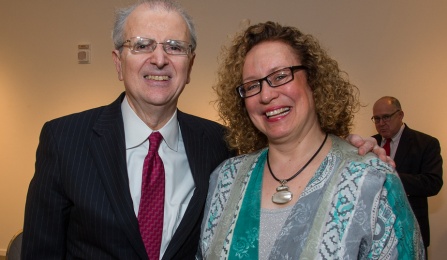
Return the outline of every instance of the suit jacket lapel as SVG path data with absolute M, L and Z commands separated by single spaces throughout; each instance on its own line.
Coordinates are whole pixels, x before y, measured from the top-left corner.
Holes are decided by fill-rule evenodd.
M 400 138 L 398 148 L 397 148 L 394 160 L 396 164 L 396 170 L 399 169 L 399 164 L 400 166 L 403 161 L 405 161 L 406 156 L 410 149 L 412 145 L 413 140 L 412 142 L 413 137 L 411 128 L 410 130 L 406 124 L 405 127 Z
M 192 231 L 196 226 L 201 224 L 204 203 L 208 192 L 209 174 L 211 173 L 208 166 L 209 164 L 206 154 L 209 154 L 209 141 L 204 136 L 203 130 L 200 126 L 190 121 L 185 119 L 185 114 L 178 110 L 178 119 L 188 160 L 196 187 L 193 195 L 190 201 L 182 219 L 162 259 L 171 259 L 189 237 Z
M 124 97 L 124 92 L 117 100 L 105 108 L 94 127 L 94 131 L 98 134 L 97 138 L 93 138 L 91 145 L 93 159 L 96 163 L 100 177 L 103 183 L 110 202 L 118 221 L 121 225 L 123 230 L 129 238 L 130 243 L 140 255 L 142 259 L 147 259 L 145 248 L 139 231 L 138 222 L 133 209 L 133 204 L 130 192 L 127 171 L 125 142 L 123 121 L 121 111 L 121 103 Z

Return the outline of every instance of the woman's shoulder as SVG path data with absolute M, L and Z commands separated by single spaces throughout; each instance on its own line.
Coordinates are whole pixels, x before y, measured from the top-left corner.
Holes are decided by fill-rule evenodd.
M 225 161 L 222 162 L 221 166 L 230 166 L 235 168 L 239 168 L 242 164 L 243 163 L 250 162 L 254 163 L 264 150 L 268 149 L 266 148 L 259 150 L 251 153 L 238 155 L 225 160 Z
M 340 159 L 344 161 L 346 165 L 348 165 L 351 167 L 359 167 L 365 169 L 373 170 L 377 172 L 385 174 L 390 173 L 392 174 L 395 173 L 395 169 L 390 165 L 383 161 L 379 159 L 377 155 L 371 152 L 369 152 L 364 155 L 358 155 L 358 148 L 352 145 L 348 142 L 336 136 L 331 136 L 332 142 L 333 143 L 331 151 Z
M 251 170 L 257 161 L 262 152 L 266 150 L 266 148 L 252 153 L 239 155 L 225 160 L 213 171 L 210 177 L 210 181 L 211 185 L 218 182 L 218 181 L 224 179 L 228 182 L 232 182 L 240 171 L 245 171 L 247 172 Z

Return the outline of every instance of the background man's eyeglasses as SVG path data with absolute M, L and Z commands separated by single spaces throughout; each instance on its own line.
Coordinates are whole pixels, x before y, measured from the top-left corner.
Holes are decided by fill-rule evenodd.
M 175 55 L 186 55 L 190 53 L 192 46 L 187 42 L 182 41 L 178 40 L 172 40 L 170 39 L 164 42 L 157 42 L 153 39 L 141 37 L 132 37 L 124 42 L 118 49 L 123 47 L 127 47 L 134 53 L 152 53 L 156 48 L 159 43 L 163 46 L 163 50 L 168 54 Z
M 302 65 L 297 66 L 293 66 L 284 68 L 274 72 L 270 74 L 263 78 L 244 83 L 235 89 L 242 98 L 247 98 L 255 95 L 261 92 L 262 88 L 262 81 L 266 81 L 270 87 L 274 88 L 286 84 L 294 79 L 294 72 L 300 70 L 305 70 L 308 68 Z
M 373 116 L 371 119 L 373 123 L 378 124 L 379 124 L 381 120 L 385 123 L 385 122 L 389 122 L 392 116 L 401 110 L 398 110 L 396 111 L 391 114 L 381 116 L 383 117 Z

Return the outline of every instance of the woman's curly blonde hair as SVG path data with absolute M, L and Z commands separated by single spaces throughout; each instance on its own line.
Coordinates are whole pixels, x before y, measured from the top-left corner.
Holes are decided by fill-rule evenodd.
M 296 28 L 282 25 L 269 21 L 251 26 L 241 33 L 237 34 L 228 48 L 223 48 L 221 55 L 222 59 L 218 71 L 218 81 L 213 88 L 218 96 L 216 103 L 219 114 L 224 123 L 228 128 L 226 139 L 230 147 L 241 153 L 249 153 L 268 146 L 267 137 L 256 128 L 251 121 L 245 108 L 244 101 L 236 91 L 236 87 L 242 83 L 242 71 L 246 55 L 257 44 L 267 41 L 280 41 L 291 46 L 302 65 L 306 66 L 307 83 L 312 88 L 319 124 L 324 132 L 346 138 L 352 128 L 354 113 L 358 111 L 359 106 L 358 95 L 358 88 L 350 83 L 345 72 L 341 71 L 336 61 L 330 57 L 320 46 L 318 42 L 312 35 L 304 34 Z

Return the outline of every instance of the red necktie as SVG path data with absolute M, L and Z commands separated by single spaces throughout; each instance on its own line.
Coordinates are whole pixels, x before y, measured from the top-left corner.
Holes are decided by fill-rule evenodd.
M 390 156 L 390 145 L 391 139 L 389 138 L 388 137 L 385 141 L 385 143 L 383 147 L 385 149 L 387 157 L 388 156 Z
M 143 168 L 142 183 L 141 196 L 138 215 L 139 228 L 149 259 L 154 260 L 158 260 L 159 258 L 163 227 L 165 180 L 163 163 L 158 153 L 158 149 L 163 138 L 159 132 L 153 132 L 149 137 L 149 152 L 145 158 Z

